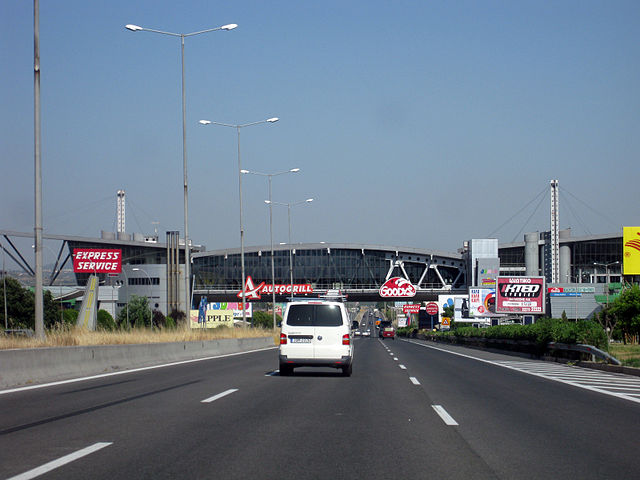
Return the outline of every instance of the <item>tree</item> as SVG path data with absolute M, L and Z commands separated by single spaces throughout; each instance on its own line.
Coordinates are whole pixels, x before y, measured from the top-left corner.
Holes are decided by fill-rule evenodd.
M 127 307 L 121 309 L 117 316 L 117 324 L 122 328 L 127 328 L 130 326 L 136 328 L 142 328 L 149 325 L 151 311 L 149 305 L 148 298 L 135 295 L 132 295 L 128 303 L 128 314 L 129 324 L 127 324 Z
M 8 328 L 12 329 L 19 328 L 33 328 L 35 320 L 34 305 L 34 298 L 33 294 L 29 295 L 29 290 L 23 287 L 15 278 L 6 277 L 6 296 L 7 304 Z M 4 327 L 5 323 L 4 312 L 4 301 L 5 295 L 4 288 L 4 284 L 0 284 L 0 304 L 1 302 L 0 314 L 2 317 L 2 326 Z
M 97 313 L 97 324 L 98 328 L 103 330 L 112 331 L 117 328 L 116 324 L 113 318 L 109 312 L 103 309 L 99 309 Z
M 259 311 L 253 311 L 253 327 L 260 327 L 268 329 L 273 329 L 273 315 L 267 312 Z M 282 319 L 280 315 L 276 314 L 276 323 L 278 324 L 282 322 Z
M 611 314 L 617 319 L 617 327 L 621 330 L 623 341 L 626 344 L 628 340 L 636 344 L 640 335 L 640 286 L 634 285 L 630 288 L 625 289 L 615 301 L 611 304 L 609 309 Z

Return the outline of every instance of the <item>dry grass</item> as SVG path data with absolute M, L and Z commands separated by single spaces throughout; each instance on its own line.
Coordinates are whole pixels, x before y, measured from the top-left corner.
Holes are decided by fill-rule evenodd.
M 622 362 L 623 365 L 635 367 L 640 367 L 640 345 L 634 344 L 611 343 L 609 346 L 609 353 Z
M 161 330 L 139 329 L 134 329 L 130 331 L 89 331 L 82 329 L 74 328 L 72 329 L 56 329 L 48 331 L 45 340 L 39 340 L 33 337 L 17 337 L 0 335 L 0 349 L 16 349 L 70 346 L 106 345 L 184 342 L 214 340 L 232 338 L 255 338 L 269 336 L 273 336 L 275 345 L 279 342 L 279 332 L 275 333 L 271 330 L 255 328 L 225 328 L 206 330 L 185 328 L 172 330 L 166 329 Z

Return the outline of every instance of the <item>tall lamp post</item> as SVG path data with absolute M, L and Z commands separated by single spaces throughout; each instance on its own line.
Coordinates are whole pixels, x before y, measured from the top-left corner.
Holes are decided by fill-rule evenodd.
M 245 170 L 241 170 L 241 173 L 246 174 L 250 174 L 268 177 L 269 210 L 270 228 L 270 237 L 271 259 L 272 294 L 273 312 L 273 329 L 276 329 L 275 293 L 275 272 L 274 259 L 273 236 L 273 227 L 272 204 L 271 202 L 272 198 L 272 177 L 289 173 L 296 173 L 301 170 L 298 168 L 294 168 L 289 170 L 275 173 L 264 173 Z
M 243 124 L 229 124 L 207 120 L 201 120 L 198 122 L 202 125 L 215 125 L 233 128 L 235 128 L 237 132 L 237 148 L 238 170 L 239 192 L 239 208 L 240 230 L 241 252 L 241 272 L 242 278 L 241 291 L 242 303 L 243 325 L 246 325 L 245 281 L 244 243 L 243 217 L 242 196 L 242 172 L 240 146 L 240 132 L 242 128 L 265 123 L 274 123 L 278 121 L 279 117 L 274 117 L 264 120 Z
M 605 268 L 606 283 L 607 283 L 606 287 L 607 307 L 609 304 L 609 267 L 613 265 L 616 265 L 620 263 L 619 261 L 613 261 L 615 262 L 606 263 L 606 264 L 594 262 L 593 264 L 594 266 L 594 277 L 597 277 L 597 272 L 595 271 L 595 267 L 600 266 Z
M 289 261 L 290 283 L 292 287 L 292 297 L 293 295 L 293 281 L 292 258 L 292 254 L 291 231 L 291 207 L 294 206 L 303 204 L 310 203 L 315 199 L 309 197 L 308 199 L 296 202 L 289 203 L 279 202 L 274 202 L 270 200 L 265 200 L 265 203 L 270 204 L 277 205 L 286 206 L 288 211 L 288 231 L 289 253 Z
M 144 269 L 137 267 L 136 268 L 132 268 L 132 271 L 142 271 L 147 277 L 149 281 L 149 297 L 150 319 L 150 328 L 153 329 L 152 316 L 153 316 L 151 304 L 152 294 L 152 281 L 150 276 Z
M 182 100 L 182 128 L 183 150 L 183 176 L 184 198 L 184 226 L 185 248 L 185 314 L 189 319 L 191 305 L 190 304 L 190 250 L 188 226 L 188 192 L 187 169 L 186 127 L 186 104 L 185 81 L 184 42 L 185 38 L 197 35 L 220 30 L 228 31 L 236 28 L 238 24 L 229 24 L 214 28 L 188 33 L 176 33 L 146 28 L 137 25 L 127 24 L 125 28 L 134 32 L 143 31 L 178 37 L 180 37 L 181 43 L 181 56 L 182 78 L 181 84 Z

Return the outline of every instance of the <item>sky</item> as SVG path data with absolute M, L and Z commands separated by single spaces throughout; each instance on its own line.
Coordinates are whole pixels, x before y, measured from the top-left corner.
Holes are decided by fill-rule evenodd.
M 640 27 L 640 2 L 635 0 L 487 1 L 366 0 L 176 1 L 149 0 L 96 2 L 41 0 L 40 13 L 43 221 L 45 234 L 99 237 L 101 230 L 116 231 L 116 190 L 126 190 L 127 232 L 149 234 L 184 229 L 180 38 L 148 32 L 130 32 L 125 24 L 178 33 L 189 33 L 232 23 L 239 24 L 233 31 L 217 31 L 185 38 L 185 69 L 190 239 L 210 250 L 239 247 L 238 139 L 235 129 L 197 123 L 202 119 L 239 125 L 279 117 L 278 123 L 263 123 L 241 129 L 240 152 L 243 169 L 272 174 L 299 167 L 301 172 L 273 177 L 272 201 L 288 204 L 314 197 L 314 201 L 291 208 L 292 241 L 392 245 L 454 252 L 471 238 L 498 238 L 500 243 L 522 241 L 525 232 L 550 230 L 549 181 L 560 180 L 560 228 L 571 228 L 573 236 L 621 232 L 622 226 L 640 225 Z M 34 231 L 33 37 L 33 2 L 22 0 L 0 1 L 0 230 Z M 242 176 L 245 246 L 269 245 L 268 182 L 264 176 Z M 288 242 L 287 207 L 273 206 L 273 242 Z

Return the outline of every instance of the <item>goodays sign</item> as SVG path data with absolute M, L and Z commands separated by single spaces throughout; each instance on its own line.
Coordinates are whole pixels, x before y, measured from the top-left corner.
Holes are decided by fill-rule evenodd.
M 416 290 L 409 280 L 399 277 L 395 277 L 386 281 L 379 289 L 379 295 L 384 298 L 395 297 L 414 297 L 416 294 Z

